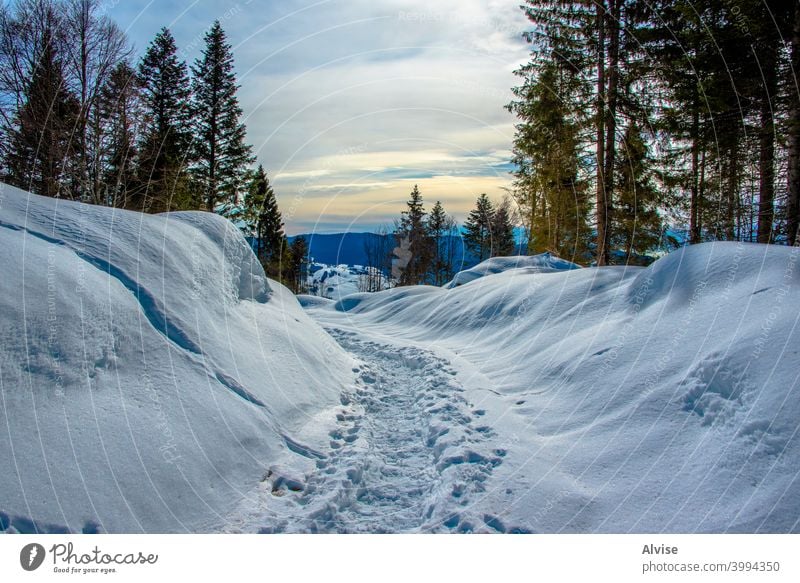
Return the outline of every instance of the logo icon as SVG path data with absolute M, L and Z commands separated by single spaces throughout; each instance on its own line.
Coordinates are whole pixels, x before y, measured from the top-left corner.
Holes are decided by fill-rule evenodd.
M 45 558 L 45 550 L 43 546 L 37 543 L 31 543 L 24 546 L 20 553 L 20 563 L 23 569 L 27 571 L 33 571 L 40 567 Z

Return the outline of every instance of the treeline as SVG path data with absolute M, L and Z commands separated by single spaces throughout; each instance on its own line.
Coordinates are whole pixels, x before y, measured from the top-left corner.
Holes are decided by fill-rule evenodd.
M 533 46 L 531 61 L 516 71 L 524 82 L 513 90 L 517 98 L 507 107 L 519 118 L 514 145 L 515 178 L 514 195 L 522 211 L 531 253 L 547 250 L 583 263 L 595 260 L 598 265 L 635 261 L 673 238 L 673 243 L 730 240 L 796 244 L 800 214 L 800 112 L 796 74 L 800 71 L 800 3 L 770 0 L 655 0 L 603 0 L 583 1 L 527 0 L 522 7 L 534 27 L 527 37 Z M 667 230 L 667 226 L 684 226 L 685 235 Z
M 205 33 L 202 54 L 190 67 L 181 57 L 171 31 L 162 27 L 137 63 L 133 61 L 133 48 L 120 28 L 104 12 L 106 6 L 97 0 L 20 0 L 0 6 L 0 174 L 5 182 L 37 194 L 151 213 L 179 210 L 204 210 L 230 217 L 246 232 L 268 275 L 300 291 L 305 279 L 300 275 L 307 260 L 303 240 L 288 245 L 274 195 L 263 168 L 251 169 L 254 159 L 241 118 L 232 49 L 218 20 Z
M 190 68 L 180 57 L 172 33 L 164 27 L 155 37 L 138 63 L 131 63 L 132 48 L 121 29 L 103 13 L 103 5 L 96 0 L 20 0 L 0 9 L 0 111 L 2 115 L 2 171 L 5 181 L 38 194 L 148 212 L 191 209 L 225 212 L 232 208 L 244 186 L 253 157 L 245 139 L 230 46 L 218 21 L 205 33 L 203 53 Z
M 306 293 L 308 289 L 309 248 L 304 237 L 295 237 L 290 244 L 284 230 L 284 224 L 274 191 L 263 166 L 259 165 L 253 173 L 241 203 L 232 217 L 240 226 L 264 269 L 267 276 L 286 285 L 295 293 Z
M 446 212 L 440 201 L 436 201 L 430 212 L 426 211 L 419 187 L 415 184 L 406 203 L 406 208 L 395 222 L 391 230 L 387 228 L 379 229 L 376 237 L 366 240 L 365 251 L 369 273 L 364 280 L 363 291 L 380 291 L 385 284 L 408 285 L 430 284 L 440 286 L 451 280 L 457 271 L 464 267 L 465 255 L 477 263 L 490 257 L 514 254 L 517 248 L 514 235 L 515 214 L 508 198 L 496 205 L 485 194 L 481 194 L 463 226 L 463 232 L 454 218 Z M 459 253 L 460 245 L 464 251 Z

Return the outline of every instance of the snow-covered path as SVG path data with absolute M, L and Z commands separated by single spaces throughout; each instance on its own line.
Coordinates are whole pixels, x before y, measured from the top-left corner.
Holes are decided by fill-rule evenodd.
M 482 410 L 472 408 L 456 378 L 456 371 L 445 361 L 430 352 L 411 346 L 394 346 L 338 329 L 328 329 L 332 336 L 361 363 L 355 370 L 359 376 L 353 391 L 343 397 L 337 416 L 337 426 L 330 434 L 330 451 L 305 453 L 316 459 L 314 470 L 304 476 L 287 476 L 278 471 L 266 475 L 255 501 L 249 496 L 229 523 L 227 530 L 251 532 L 369 532 L 508 531 L 497 517 L 476 513 L 472 508 L 481 497 L 488 477 L 503 462 L 504 450 L 492 447 L 493 430 L 481 423 Z

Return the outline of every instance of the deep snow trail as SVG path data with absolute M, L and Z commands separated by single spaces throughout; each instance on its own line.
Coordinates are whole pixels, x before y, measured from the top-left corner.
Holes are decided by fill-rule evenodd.
M 343 396 L 341 409 L 337 413 L 337 427 L 330 434 L 330 451 L 316 453 L 315 469 L 304 477 L 287 476 L 278 471 L 266 475 L 255 504 L 250 496 L 225 530 L 272 532 L 431 532 L 508 531 L 498 518 L 478 512 L 473 508 L 484 492 L 486 480 L 507 452 L 492 447 L 493 430 L 479 422 L 483 411 L 472 408 L 456 378 L 456 372 L 446 361 L 418 347 L 389 345 L 335 328 L 327 331 L 362 363 L 355 370 L 359 376 L 353 391 Z

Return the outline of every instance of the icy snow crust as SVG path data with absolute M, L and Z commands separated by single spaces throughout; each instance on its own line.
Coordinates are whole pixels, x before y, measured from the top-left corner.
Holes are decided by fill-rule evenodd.
M 739 243 L 709 243 L 681 249 L 645 268 L 536 269 L 496 260 L 469 271 L 485 275 L 450 290 L 430 287 L 400 288 L 375 294 L 356 294 L 333 304 L 310 305 L 308 311 L 333 334 L 363 345 L 359 355 L 366 367 L 395 376 L 412 373 L 408 391 L 438 395 L 429 403 L 423 401 L 418 414 L 427 418 L 436 493 L 425 498 L 418 522 L 422 530 L 457 532 L 791 532 L 800 531 L 799 368 L 800 249 Z M 432 369 L 452 371 L 451 377 L 423 390 Z M 369 497 L 379 482 L 365 483 L 355 483 Z M 534 266 L 549 263 L 553 258 L 542 256 L 527 259 Z M 391 381 L 385 380 L 380 390 L 392 392 Z M 374 391 L 361 398 L 368 407 Z
M 0 391 L 0 530 L 24 532 L 49 531 L 167 532 L 217 530 L 225 515 L 277 465 L 290 469 L 308 462 L 309 452 L 323 445 L 319 432 L 353 375 L 351 358 L 304 312 L 289 291 L 267 278 L 244 239 L 228 221 L 207 213 L 180 213 L 152 216 L 43 198 L 3 185 L 0 190 Z

